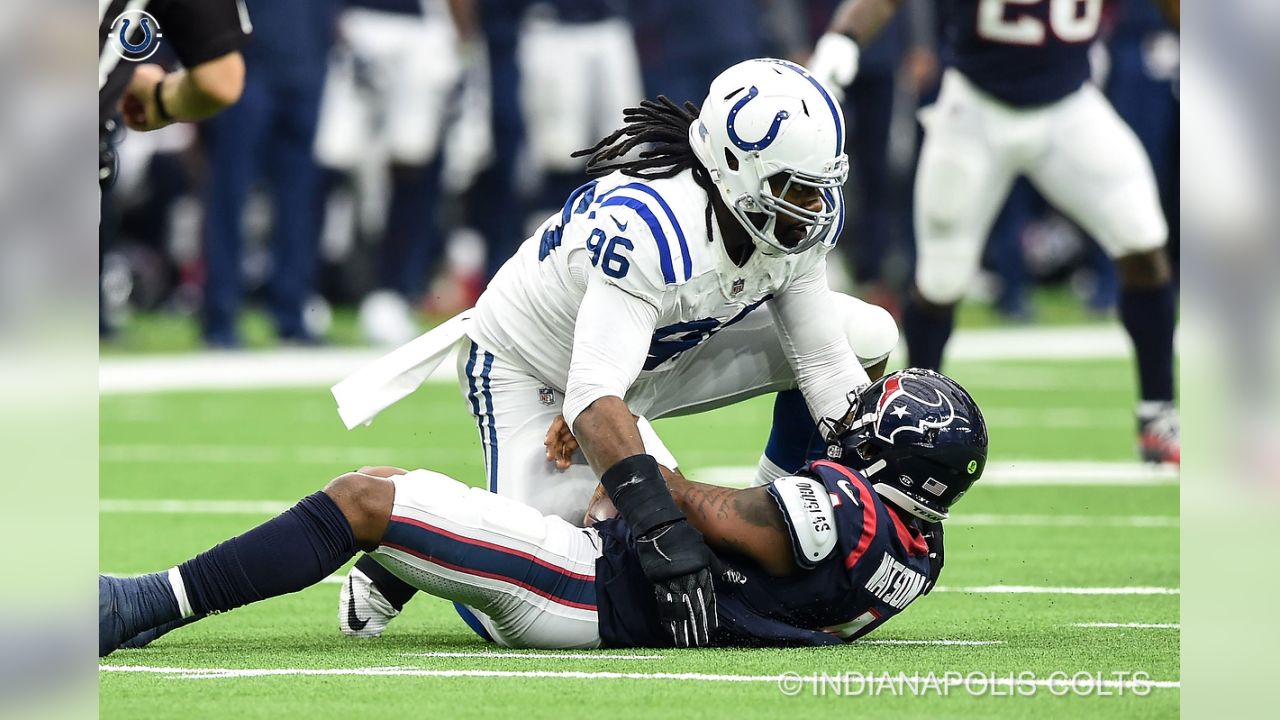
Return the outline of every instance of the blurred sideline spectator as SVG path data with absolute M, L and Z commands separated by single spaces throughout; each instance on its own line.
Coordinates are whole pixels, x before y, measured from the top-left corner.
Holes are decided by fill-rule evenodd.
M 240 346 L 235 324 L 242 298 L 241 262 L 244 239 L 243 218 L 247 198 L 257 179 L 266 178 L 273 198 L 272 260 L 269 303 L 277 334 L 283 341 L 310 344 L 317 339 L 305 322 L 304 311 L 313 291 L 320 209 L 320 174 L 313 152 L 318 113 L 333 28 L 334 10 L 332 0 L 246 0 L 255 24 L 256 41 L 245 49 L 246 85 L 240 102 L 204 125 L 202 134 L 209 170 L 204 227 L 205 289 L 202 318 L 202 337 L 210 348 L 232 348 Z

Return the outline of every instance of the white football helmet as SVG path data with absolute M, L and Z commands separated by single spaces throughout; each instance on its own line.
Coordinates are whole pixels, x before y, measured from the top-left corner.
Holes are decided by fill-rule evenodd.
M 838 218 L 838 196 L 848 173 L 848 157 L 843 151 L 845 127 L 841 108 L 829 90 L 802 67 L 788 61 L 765 58 L 745 61 L 728 68 L 712 82 L 709 93 L 688 133 L 691 146 L 732 212 L 762 252 L 771 255 L 800 253 L 821 240 Z M 774 234 L 779 211 L 808 224 L 806 239 L 792 246 L 785 245 Z M 793 183 L 818 189 L 824 203 L 818 212 L 783 200 Z M 782 173 L 786 181 L 776 195 L 768 179 Z

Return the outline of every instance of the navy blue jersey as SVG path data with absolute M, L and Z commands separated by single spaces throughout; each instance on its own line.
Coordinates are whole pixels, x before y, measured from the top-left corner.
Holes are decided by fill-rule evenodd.
M 788 519 L 799 570 L 786 577 L 773 577 L 748 559 L 721 553 L 720 558 L 739 572 L 734 581 L 716 577 L 717 611 L 721 626 L 712 639 L 715 645 L 760 646 L 800 646 L 838 644 L 870 633 L 931 588 L 941 567 L 942 539 L 941 525 L 927 525 L 885 505 L 865 478 L 835 463 L 818 460 L 794 478 L 783 478 L 769 488 Z M 597 596 L 601 637 L 607 647 L 650 647 L 671 645 L 658 623 L 653 588 L 641 572 L 630 531 L 620 518 L 595 524 L 603 540 L 604 553 L 597 563 Z M 823 558 L 805 557 L 807 530 L 792 524 L 798 511 L 795 492 L 777 489 L 786 480 L 825 495 L 821 507 L 830 509 L 830 517 L 817 519 L 829 523 L 834 533 Z
M 1103 9 L 1103 0 L 946 0 L 943 7 L 944 61 L 958 70 L 984 91 L 1014 106 L 1035 106 L 1054 102 L 1079 89 L 1090 76 L 1089 47 L 1097 37 Z

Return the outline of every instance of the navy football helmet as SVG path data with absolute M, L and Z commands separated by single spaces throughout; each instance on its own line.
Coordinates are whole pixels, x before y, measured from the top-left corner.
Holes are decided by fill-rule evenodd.
M 983 416 L 972 396 L 953 380 L 932 370 L 909 368 L 885 376 L 850 398 L 851 408 L 844 418 L 823 420 L 829 438 L 828 457 L 863 474 L 882 497 L 915 516 L 934 523 L 947 519 L 949 507 L 961 498 L 984 471 L 989 438 Z

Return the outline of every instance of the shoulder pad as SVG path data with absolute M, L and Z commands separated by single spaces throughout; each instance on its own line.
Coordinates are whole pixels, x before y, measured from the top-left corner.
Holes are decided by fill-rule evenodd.
M 780 506 L 791 533 L 797 562 L 801 567 L 810 568 L 828 557 L 836 546 L 837 542 L 833 508 L 827 489 L 820 479 L 810 477 L 790 476 L 777 479 L 771 486 L 771 492 Z

